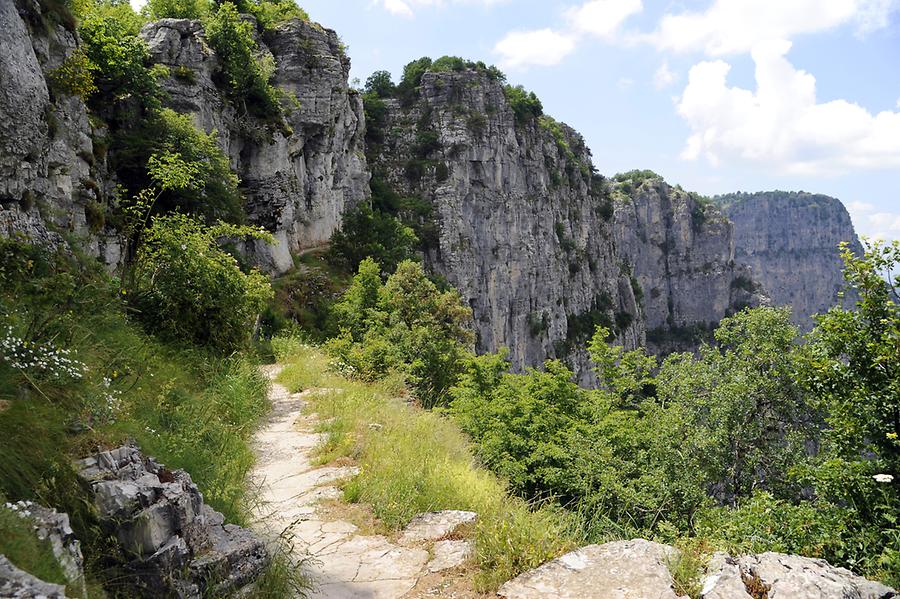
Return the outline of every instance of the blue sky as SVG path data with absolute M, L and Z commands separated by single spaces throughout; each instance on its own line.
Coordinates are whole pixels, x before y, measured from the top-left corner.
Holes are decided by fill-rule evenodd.
M 301 0 L 313 19 L 338 31 L 349 48 L 353 66 L 351 76 L 363 81 L 374 70 L 387 69 L 398 78 L 404 64 L 421 56 L 457 55 L 500 65 L 512 83 L 520 83 L 539 94 L 546 111 L 584 134 L 600 172 L 609 174 L 634 168 L 652 168 L 672 182 L 705 194 L 776 189 L 801 190 L 829 194 L 845 201 L 861 234 L 900 239 L 900 0 L 532 0 Z

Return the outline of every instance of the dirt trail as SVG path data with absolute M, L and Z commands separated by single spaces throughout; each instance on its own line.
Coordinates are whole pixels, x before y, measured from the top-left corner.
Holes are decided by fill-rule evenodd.
M 436 574 L 430 574 L 428 545 L 402 546 L 381 535 L 371 536 L 357 534 L 357 527 L 349 522 L 331 518 L 315 505 L 324 499 L 340 499 L 341 493 L 334 483 L 357 473 L 353 466 L 333 467 L 314 465 L 312 450 L 320 443 L 322 435 L 315 432 L 316 415 L 303 413 L 305 401 L 312 393 L 328 393 L 326 389 L 305 391 L 294 395 L 273 380 L 281 369 L 272 365 L 263 371 L 273 381 L 270 390 L 273 409 L 253 441 L 258 460 L 252 475 L 253 483 L 259 488 L 258 529 L 272 539 L 287 529 L 293 537 L 298 560 L 309 554 L 311 572 L 317 587 L 310 596 L 315 598 L 368 599 L 391 599 L 418 595 L 426 581 L 430 596 L 462 596 L 454 592 L 445 595 L 440 589 L 444 584 L 433 585 Z

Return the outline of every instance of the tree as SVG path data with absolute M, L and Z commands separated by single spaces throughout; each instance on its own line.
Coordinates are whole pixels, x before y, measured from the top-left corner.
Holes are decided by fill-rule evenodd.
M 401 261 L 413 258 L 419 240 L 412 229 L 393 216 L 372 209 L 364 204 L 344 214 L 342 228 L 332 236 L 330 250 L 333 257 L 347 265 L 352 270 L 356 270 L 363 260 L 369 257 L 373 258 L 388 272 L 393 272 Z
M 387 98 L 392 96 L 396 90 L 396 87 L 392 80 L 391 72 L 383 70 L 373 72 L 366 80 L 364 91 L 368 94 L 374 94 L 380 98 Z
M 226 353 L 240 347 L 250 339 L 256 318 L 273 294 L 267 277 L 257 271 L 242 272 L 235 258 L 219 248 L 219 240 L 225 238 L 251 237 L 271 240 L 271 236 L 257 229 L 221 224 L 210 227 L 189 215 L 175 214 L 154 217 L 138 251 L 134 269 L 133 283 L 126 293 L 130 305 L 136 309 L 138 317 L 147 329 L 173 339 L 188 340 Z

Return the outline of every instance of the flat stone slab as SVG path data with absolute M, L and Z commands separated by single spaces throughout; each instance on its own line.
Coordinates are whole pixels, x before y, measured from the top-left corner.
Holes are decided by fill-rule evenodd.
M 46 582 L 37 578 L 30 574 L 21 570 L 14 565 L 4 556 L 0 554 L 0 597 L 12 599 L 66 599 L 65 590 L 63 586 Z
M 824 560 L 770 552 L 745 556 L 736 559 L 718 554 L 711 560 L 708 576 L 704 579 L 701 597 L 705 599 L 753 599 L 747 588 L 747 584 L 765 588 L 768 599 L 887 599 L 899 597 L 896 591 L 880 583 L 868 580 L 844 568 L 833 566 Z
M 673 580 L 666 563 L 677 551 L 672 547 L 640 539 L 587 546 L 561 556 L 504 584 L 497 594 L 509 599 L 679 599 L 673 588 Z
M 404 530 L 400 538 L 400 542 L 405 545 L 426 541 L 433 541 L 441 539 L 451 534 L 463 525 L 475 522 L 478 516 L 475 512 L 456 510 L 445 510 L 420 514 L 413 518 Z
M 473 547 L 471 542 L 463 540 L 444 540 L 434 544 L 432 551 L 432 557 L 426 567 L 429 573 L 433 573 L 451 569 L 463 565 L 473 552 Z

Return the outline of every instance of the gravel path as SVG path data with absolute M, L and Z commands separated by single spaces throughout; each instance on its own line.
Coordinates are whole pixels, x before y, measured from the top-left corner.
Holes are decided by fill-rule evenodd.
M 257 462 L 252 475 L 253 482 L 259 489 L 258 530 L 272 539 L 286 530 L 293 536 L 296 558 L 301 559 L 308 554 L 312 559 L 310 571 L 317 585 L 310 597 L 342 599 L 391 599 L 406 596 L 428 572 L 430 552 L 420 546 L 408 547 L 394 544 L 385 537 L 356 535 L 357 527 L 349 522 L 328 519 L 317 511 L 316 505 L 320 500 L 341 497 L 341 492 L 332 484 L 357 473 L 356 467 L 322 467 L 314 465 L 311 455 L 322 435 L 313 431 L 318 418 L 313 414 L 303 414 L 304 398 L 314 393 L 328 390 L 310 390 L 295 394 L 273 380 L 269 395 L 274 408 L 254 439 Z M 264 371 L 269 378 L 274 379 L 280 370 L 279 366 L 269 366 Z

